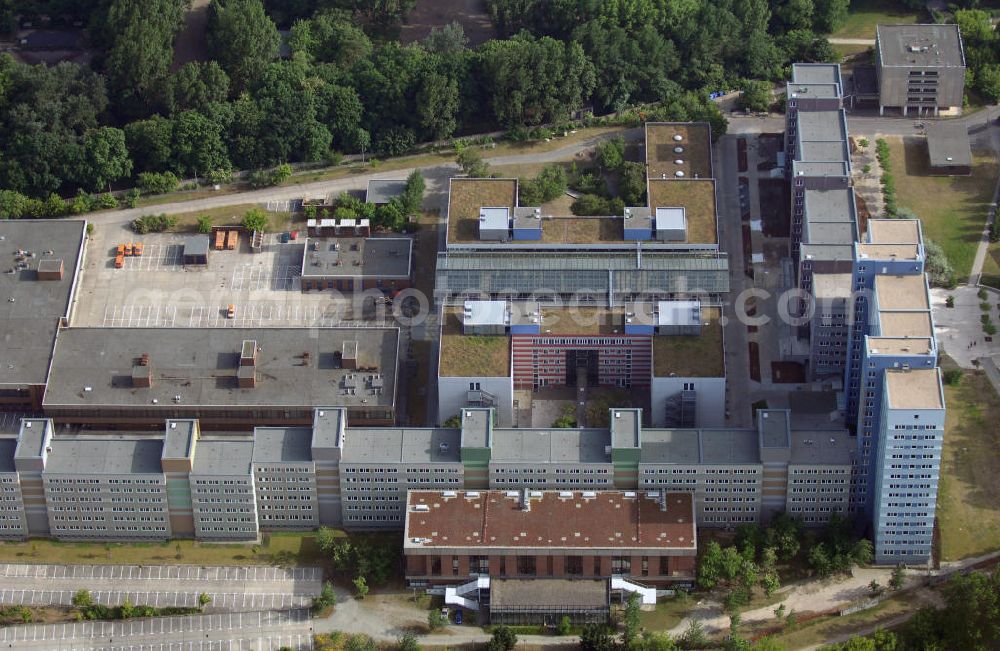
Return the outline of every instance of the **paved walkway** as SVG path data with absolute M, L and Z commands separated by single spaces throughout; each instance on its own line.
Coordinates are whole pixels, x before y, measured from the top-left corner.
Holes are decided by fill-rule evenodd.
M 979 287 L 964 285 L 951 290 L 936 288 L 931 289 L 931 299 L 934 324 L 939 347 L 951 357 L 961 368 L 972 369 L 976 367 L 975 361 L 984 358 L 1000 356 L 1000 336 L 994 337 L 992 342 L 986 341 L 986 336 L 982 329 L 980 303 L 985 302 L 989 305 L 990 320 L 995 324 L 1000 323 L 1000 292 L 987 289 L 987 298 L 982 302 L 978 296 Z M 954 308 L 945 307 L 949 296 L 954 297 Z
M 986 223 L 981 234 L 979 243 L 971 272 L 968 281 L 968 285 L 973 286 L 978 286 L 980 282 L 982 274 L 982 270 L 990 243 L 989 238 L 990 228 L 996 217 L 996 212 L 998 201 L 1000 201 L 1000 178 L 998 178 L 995 187 L 992 199 L 987 211 L 987 216 Z M 994 151 L 1000 152 L 1000 142 L 998 142 L 998 134 L 995 128 L 991 133 Z
M 851 38 L 828 38 L 829 43 L 833 45 L 860 45 L 875 46 L 875 39 Z

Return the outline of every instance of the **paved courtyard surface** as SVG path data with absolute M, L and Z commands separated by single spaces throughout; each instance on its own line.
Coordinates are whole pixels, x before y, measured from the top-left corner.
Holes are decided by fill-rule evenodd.
M 1000 358 L 1000 335 L 995 336 L 989 342 L 982 328 L 980 303 L 986 302 L 989 306 L 988 313 L 993 324 L 1000 325 L 1000 293 L 987 289 L 987 297 L 984 302 L 977 295 L 978 287 L 963 285 L 951 290 L 937 288 L 931 289 L 931 296 L 934 324 L 939 347 L 953 359 L 960 367 L 970 369 L 975 367 L 973 361 L 985 358 Z M 946 307 L 947 296 L 954 296 L 954 308 Z

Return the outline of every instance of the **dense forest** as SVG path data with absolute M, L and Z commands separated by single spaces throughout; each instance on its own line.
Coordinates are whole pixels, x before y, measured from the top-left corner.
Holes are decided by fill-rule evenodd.
M 185 0 L 34 0 L 0 0 L 0 29 L 8 30 L 41 13 L 84 28 L 91 56 L 89 67 L 66 62 L 51 67 L 22 65 L 9 55 L 0 56 L 0 175 L 0 213 L 12 216 L 28 197 L 43 201 L 55 192 L 67 198 L 79 190 L 95 192 L 130 183 L 142 174 L 169 172 L 178 177 L 225 178 L 229 170 L 260 169 L 286 162 L 338 160 L 342 153 L 402 154 L 422 142 L 499 129 L 513 131 L 563 120 L 582 107 L 601 115 L 641 103 L 659 103 L 661 118 L 722 120 L 707 98 L 708 91 L 739 87 L 747 79 L 781 80 L 790 61 L 830 60 L 834 55 L 823 35 L 843 21 L 850 0 L 486 0 L 499 37 L 471 48 L 458 24 L 440 27 L 421 42 L 403 45 L 396 36 L 414 0 L 214 0 L 209 9 L 205 59 L 174 67 L 174 45 L 188 7 Z

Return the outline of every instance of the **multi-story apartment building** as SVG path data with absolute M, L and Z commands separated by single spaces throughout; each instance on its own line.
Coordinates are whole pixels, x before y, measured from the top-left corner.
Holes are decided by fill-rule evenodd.
M 954 24 L 923 24 L 919 25 L 878 25 L 876 31 L 875 60 L 879 91 L 879 106 L 881 115 L 887 107 L 898 108 L 905 117 L 912 108 L 918 115 L 960 112 L 963 104 L 966 65 L 959 26 Z
M 13 468 L 14 472 L 0 472 L 0 498 L 0 513 L 24 514 L 25 520 L 0 531 L 2 538 L 22 538 L 28 535 L 111 540 L 192 537 L 205 540 L 254 540 L 261 530 L 309 529 L 322 525 L 367 529 L 397 529 L 403 526 L 408 490 L 642 490 L 692 493 L 698 524 L 718 527 L 766 519 L 774 512 L 796 508 L 808 525 L 821 523 L 847 502 L 847 490 L 819 475 L 845 477 L 850 467 L 846 431 L 795 428 L 787 411 L 766 411 L 756 429 L 644 429 L 640 409 L 613 409 L 610 427 L 589 429 L 514 429 L 495 426 L 493 409 L 465 409 L 460 428 L 348 428 L 344 408 L 318 408 L 313 428 L 258 428 L 252 437 L 238 433 L 203 433 L 192 420 L 167 421 L 165 433 L 67 432 L 54 437 L 50 419 L 24 419 L 18 439 L 0 438 L 0 468 Z
M 199 438 L 189 479 L 191 488 L 195 537 L 200 539 L 251 540 L 256 538 L 259 532 L 254 481 L 251 465 L 254 443 L 251 439 L 227 437 L 223 438 Z
M 309 428 L 257 428 L 254 433 L 252 459 L 255 493 L 259 523 L 262 528 L 287 528 L 298 529 L 319 527 L 319 516 L 316 466 L 311 453 L 313 437 Z
M 939 368 L 885 370 L 881 378 L 883 384 L 880 435 L 878 443 L 873 492 L 875 496 L 872 518 L 875 544 L 876 563 L 923 563 L 930 560 L 945 421 L 945 406 Z

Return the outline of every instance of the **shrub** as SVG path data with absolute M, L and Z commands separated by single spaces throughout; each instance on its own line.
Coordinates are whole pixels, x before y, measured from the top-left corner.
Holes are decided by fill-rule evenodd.
M 988 295 L 987 291 L 985 289 L 981 288 L 977 291 L 977 296 L 981 301 L 985 301 L 987 299 Z
M 866 174 L 870 173 L 872 168 L 870 164 L 866 164 L 862 167 L 862 171 L 865 175 Z
M 564 167 L 557 165 L 547 165 L 534 179 L 520 182 L 520 204 L 526 206 L 536 206 L 554 200 L 565 192 L 568 186 L 567 177 Z
M 324 582 L 320 595 L 314 598 L 312 604 L 312 610 L 314 614 L 318 614 L 327 608 L 333 607 L 336 603 L 336 595 L 332 583 L 328 582 Z
M 168 171 L 163 173 L 147 172 L 140 173 L 138 179 L 138 186 L 144 194 L 161 194 L 171 192 L 177 189 L 178 185 L 178 180 L 175 174 Z
M 609 194 L 605 180 L 602 177 L 591 172 L 584 172 L 574 181 L 570 185 L 571 188 L 583 194 L 589 194 L 598 196 L 604 198 L 608 198 Z
M 954 287 L 954 272 L 948 260 L 940 246 L 930 239 L 925 238 L 925 248 L 926 258 L 925 267 L 930 279 L 931 285 L 942 287 Z
M 229 183 L 233 181 L 233 174 L 231 170 L 227 169 L 218 169 L 209 171 L 206 176 L 210 183 L 214 185 Z
M 428 628 L 431 632 L 437 631 L 446 625 L 446 620 L 440 609 L 434 608 L 429 611 L 427 620 Z
M 869 144 L 869 140 L 865 138 L 862 138 L 856 142 L 859 148 L 864 149 L 868 147 L 870 143 Z
M 164 214 L 158 215 L 145 215 L 135 219 L 130 224 L 133 231 L 137 234 L 141 234 L 162 232 L 174 227 L 177 223 L 177 218 L 172 216 L 168 216 Z
M 557 629 L 557 633 L 562 636 L 569 635 L 572 629 L 570 617 L 568 615 L 564 615 L 561 619 L 558 625 Z
M 118 200 L 110 193 L 104 193 L 96 196 L 92 208 L 95 210 L 114 209 L 118 207 Z
M 595 195 L 585 194 L 573 202 L 571 206 L 571 210 L 575 215 L 586 216 L 599 216 L 618 215 L 623 214 L 624 208 L 624 203 L 620 198 L 607 199 Z
M 353 584 L 355 588 L 357 599 L 363 600 L 367 595 L 369 591 L 369 588 L 365 579 L 364 576 L 359 576 L 353 580 Z
M 140 189 L 132 188 L 123 193 L 122 205 L 128 208 L 133 208 L 137 207 L 138 201 L 141 195 Z
M 258 231 L 262 232 L 267 230 L 269 220 L 266 213 L 261 208 L 252 208 L 246 212 L 241 225 L 249 232 Z
M 954 368 L 952 369 L 947 369 L 942 372 L 942 379 L 945 384 L 951 386 L 957 386 L 960 382 L 964 372 L 960 369 Z
M 946 303 L 945 303 L 947 308 L 954 308 L 955 302 L 955 297 L 952 295 L 948 295 L 946 299 Z
M 203 234 L 210 234 L 212 230 L 212 221 L 210 216 L 206 215 L 200 215 L 197 219 L 197 232 Z

